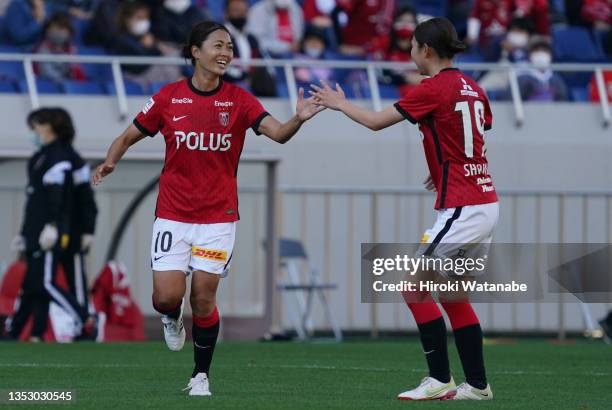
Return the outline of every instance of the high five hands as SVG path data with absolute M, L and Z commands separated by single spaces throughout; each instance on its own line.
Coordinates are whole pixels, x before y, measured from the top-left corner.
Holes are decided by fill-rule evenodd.
M 310 85 L 311 89 L 309 91 L 315 103 L 321 106 L 335 110 L 341 110 L 342 103 L 346 102 L 346 97 L 344 92 L 337 82 L 335 85 L 335 90 L 331 88 L 327 81 L 321 80 L 321 87 L 314 84 Z

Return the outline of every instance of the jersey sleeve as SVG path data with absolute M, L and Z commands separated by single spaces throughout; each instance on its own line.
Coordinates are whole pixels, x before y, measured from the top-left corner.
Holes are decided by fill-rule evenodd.
M 394 104 L 395 107 L 402 116 L 413 124 L 415 124 L 421 121 L 434 110 L 436 109 L 440 101 L 440 97 L 437 93 L 432 85 L 429 81 L 425 80 L 423 82 L 409 91 L 406 96 Z
M 491 130 L 492 126 L 493 119 L 492 112 L 490 106 L 490 104 L 488 98 L 485 98 L 485 102 L 484 107 L 485 105 L 484 118 L 484 127 L 485 131 Z
M 150 98 L 142 109 L 133 121 L 133 123 L 139 131 L 148 136 L 153 137 L 158 133 L 162 126 L 163 103 L 162 105 L 163 97 L 158 93 Z
M 245 91 L 244 94 L 244 114 L 246 123 L 248 127 L 252 128 L 257 135 L 262 135 L 259 131 L 259 127 L 262 121 L 266 116 L 270 115 L 264 108 L 257 98 L 251 94 Z

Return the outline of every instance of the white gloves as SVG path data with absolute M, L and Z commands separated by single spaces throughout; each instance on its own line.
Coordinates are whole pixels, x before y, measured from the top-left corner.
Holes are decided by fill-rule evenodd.
M 81 251 L 85 251 L 89 249 L 93 241 L 93 235 L 91 234 L 83 234 L 81 238 Z
M 39 237 L 39 244 L 42 250 L 46 251 L 54 247 L 58 239 L 58 231 L 56 226 L 47 223 L 44 227 Z
M 10 245 L 10 250 L 14 252 L 21 252 L 25 251 L 26 247 L 25 238 L 21 235 L 17 235 L 19 236 L 14 237 Z

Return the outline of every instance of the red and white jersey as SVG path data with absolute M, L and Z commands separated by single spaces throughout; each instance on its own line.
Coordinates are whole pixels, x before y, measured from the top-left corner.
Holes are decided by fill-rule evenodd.
M 238 162 L 243 148 L 246 130 L 251 127 L 257 134 L 260 123 L 268 114 L 256 98 L 240 87 L 221 81 L 216 89 L 209 92 L 202 92 L 193 86 L 190 78 L 167 85 L 148 101 L 133 123 L 143 134 L 153 136 L 159 132 L 163 135 L 166 144 L 165 161 L 160 179 L 156 213 L 157 217 L 186 223 L 203 224 L 230 222 L 238 220 L 237 175 Z
M 489 172 L 484 137 L 485 131 L 492 127 L 492 114 L 487 96 L 477 83 L 456 68 L 448 68 L 433 77 L 423 80 L 419 85 L 408 91 L 405 97 L 395 104 L 396 109 L 409 121 L 418 125 L 422 136 L 427 164 L 437 192 L 436 209 L 442 209 L 470 205 L 486 204 L 497 201 L 497 195 Z

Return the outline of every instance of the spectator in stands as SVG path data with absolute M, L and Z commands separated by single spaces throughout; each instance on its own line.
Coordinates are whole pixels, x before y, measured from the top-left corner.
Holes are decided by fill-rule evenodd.
M 475 0 L 471 15 L 468 21 L 467 42 L 471 45 L 479 45 L 481 53 L 486 61 L 495 61 L 500 58 L 501 50 L 500 44 L 504 39 L 511 20 L 516 17 L 530 18 L 534 23 L 536 32 L 542 36 L 548 36 L 550 29 L 547 0 Z
M 99 3 L 103 2 L 103 0 L 46 0 L 53 5 L 54 9 L 59 12 L 64 12 L 75 18 L 83 20 L 91 20 L 93 14 Z
M 394 0 L 336 0 L 338 5 L 346 15 L 347 22 L 342 30 L 341 43 L 339 49 L 341 53 L 354 56 L 365 56 L 367 49 L 367 44 L 374 38 L 384 33 L 388 33 L 391 25 L 395 5 Z
M 524 63 L 529 61 L 529 45 L 533 30 L 533 25 L 530 19 L 521 17 L 513 19 L 505 36 L 501 43 L 501 55 L 500 62 Z M 504 71 L 492 70 L 479 79 L 479 85 L 488 91 L 494 90 L 497 91 L 505 90 L 509 85 L 508 74 Z
M 257 39 L 262 50 L 274 56 L 282 56 L 299 50 L 299 45 L 303 34 L 304 26 L 302 9 L 296 0 L 261 0 L 250 9 L 248 17 L 247 27 L 246 31 L 254 35 Z
M 535 67 L 522 70 L 518 77 L 519 86 L 522 98 L 526 101 L 568 101 L 568 92 L 567 87 L 560 75 L 553 72 L 550 66 L 552 59 L 552 50 L 549 42 L 542 38 L 536 38 L 531 43 L 529 49 L 529 61 Z
M 303 5 L 304 19 L 307 24 L 322 29 L 333 28 L 333 19 L 332 14 L 336 7 L 336 0 L 304 0 Z
M 93 15 L 91 22 L 87 31 L 85 34 L 85 43 L 92 46 L 100 46 L 108 49 L 112 48 L 115 40 L 118 36 L 117 19 L 119 5 L 121 4 L 122 0 L 104 0 L 99 3 L 95 9 Z
M 326 39 L 321 29 L 312 27 L 305 32 L 300 48 L 300 54 L 297 58 L 308 60 L 320 60 L 324 59 L 327 46 Z M 306 85 L 315 83 L 317 84 L 322 80 L 329 82 L 333 82 L 333 69 L 325 67 L 298 67 L 294 69 L 297 82 Z
M 169 43 L 178 50 L 185 41 L 192 27 L 199 22 L 212 19 L 205 11 L 192 4 L 190 0 L 164 0 L 162 6 L 153 10 L 153 32 L 159 40 Z
M 258 42 L 254 35 L 246 32 L 245 29 L 247 22 L 249 8 L 249 4 L 247 0 L 228 0 L 226 4 L 224 25 L 228 30 L 233 41 L 234 59 L 239 61 L 244 66 L 232 65 L 226 70 L 225 79 L 231 81 L 241 81 L 246 79 L 249 72 L 248 63 L 253 58 L 259 58 L 261 55 Z
M 582 0 L 581 11 L 582 19 L 593 27 L 596 31 L 609 31 L 612 23 L 612 3 L 608 0 Z
M 417 17 L 416 12 L 413 8 L 407 7 L 399 10 L 394 17 L 390 35 L 382 35 L 375 39 L 371 44 L 370 54 L 373 59 L 382 60 L 397 62 L 411 62 L 411 43 L 413 34 L 417 24 Z M 393 70 L 385 69 L 382 73 L 381 81 L 387 84 L 391 84 L 399 87 L 400 94 L 407 92 L 411 87 L 419 83 L 422 78 L 416 70 Z
M 47 20 L 52 14 L 52 7 L 43 0 L 13 0 L 7 10 L 4 20 L 6 25 L 5 30 L 5 36 L 9 44 L 17 46 L 21 46 L 29 50 L 33 49 L 35 45 L 39 43 L 42 37 L 44 25 Z
M 158 41 L 151 31 L 150 14 L 150 7 L 145 3 L 137 0 L 123 3 L 119 6 L 117 19 L 120 33 L 114 43 L 113 51 L 120 55 L 145 56 L 177 56 L 176 50 Z M 152 82 L 169 82 L 177 80 L 180 76 L 180 67 L 165 65 L 123 65 L 123 69 L 127 78 L 138 83 L 145 89 Z
M 76 54 L 76 48 L 72 41 L 74 31 L 68 14 L 61 13 L 53 16 L 46 24 L 44 30 L 44 39 L 36 49 L 36 52 L 42 54 Z M 36 70 L 39 75 L 60 84 L 64 80 L 85 80 L 86 77 L 81 67 L 77 63 L 54 62 L 43 62 L 35 64 Z

